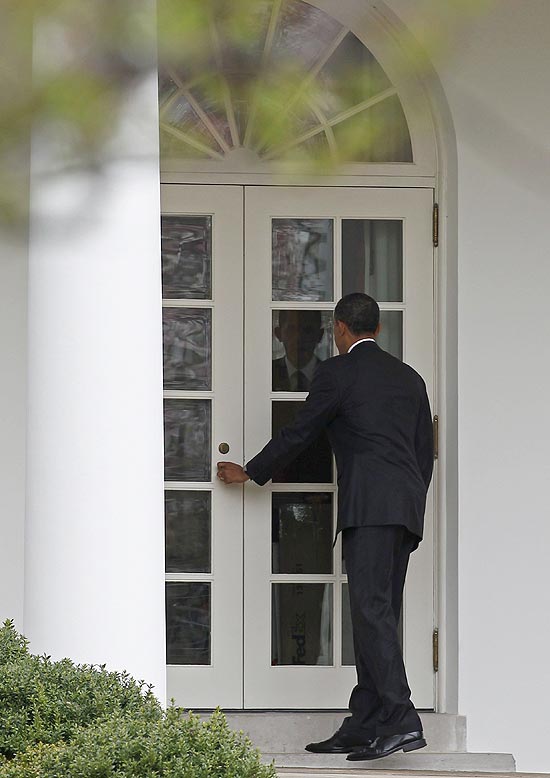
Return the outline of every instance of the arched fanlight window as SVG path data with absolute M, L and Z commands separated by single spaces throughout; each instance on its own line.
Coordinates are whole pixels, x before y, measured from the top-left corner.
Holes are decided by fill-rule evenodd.
M 163 64 L 159 72 L 159 89 L 162 156 L 173 158 L 221 160 L 234 149 L 243 148 L 254 152 L 262 160 L 281 160 L 297 154 L 303 157 L 329 155 L 338 161 L 372 163 L 413 163 L 411 139 L 406 119 L 396 90 L 373 55 L 355 35 L 322 10 L 302 0 L 258 0 L 252 25 L 255 34 L 239 45 L 224 39 L 213 18 L 211 34 L 212 47 L 199 68 L 181 64 Z M 262 89 L 276 71 L 283 72 L 287 65 L 285 89 Z M 269 132 L 270 117 L 284 118 L 286 130 L 277 134 Z M 288 92 L 288 81 L 292 81 L 292 89 Z

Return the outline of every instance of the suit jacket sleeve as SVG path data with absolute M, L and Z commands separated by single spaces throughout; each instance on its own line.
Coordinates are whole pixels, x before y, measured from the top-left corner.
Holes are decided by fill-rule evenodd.
M 428 398 L 425 387 L 423 385 L 420 409 L 417 424 L 415 438 L 415 448 L 417 461 L 427 490 L 431 480 L 433 469 L 434 448 L 433 431 L 433 421 Z
M 245 468 L 251 479 L 260 485 L 264 485 L 276 470 L 290 462 L 315 439 L 337 414 L 339 399 L 338 387 L 327 363 L 321 362 L 316 369 L 309 394 L 293 423 L 282 428 L 279 432 L 256 456 L 246 463 Z

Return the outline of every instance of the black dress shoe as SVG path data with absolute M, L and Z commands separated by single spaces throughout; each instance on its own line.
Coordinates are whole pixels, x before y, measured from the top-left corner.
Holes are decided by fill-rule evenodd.
M 312 753 L 350 754 L 356 747 L 365 747 L 375 739 L 362 738 L 355 735 L 348 734 L 338 730 L 335 734 L 326 740 L 319 742 L 309 744 L 305 746 L 305 750 Z
M 368 745 L 364 747 L 355 749 L 348 755 L 347 760 L 352 761 L 370 760 L 379 759 L 401 750 L 405 752 L 416 750 L 425 747 L 427 744 L 422 731 L 416 731 L 411 733 L 383 736 L 379 736 Z

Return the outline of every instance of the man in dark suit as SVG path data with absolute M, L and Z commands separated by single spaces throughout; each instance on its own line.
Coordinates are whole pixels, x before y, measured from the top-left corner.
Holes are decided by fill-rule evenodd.
M 278 313 L 278 322 L 274 329 L 274 336 L 284 346 L 285 356 L 272 360 L 272 391 L 309 392 L 316 368 L 322 360 L 314 353 L 324 334 L 321 311 L 309 310 L 281 309 Z M 327 434 L 323 432 L 309 447 L 298 454 L 296 458 L 272 473 L 273 481 L 278 483 L 289 482 L 307 482 L 320 483 L 332 481 L 333 458 Z M 302 405 L 301 401 L 294 402 L 277 402 L 273 410 L 273 427 L 272 434 L 276 434 L 279 427 L 289 425 L 295 414 L 295 408 Z
M 283 345 L 285 349 L 285 356 L 272 360 L 272 391 L 309 391 L 315 370 L 321 360 L 315 354 L 315 349 L 323 337 L 324 332 L 322 325 L 321 312 L 317 310 L 288 310 L 284 309 L 279 311 L 278 324 L 274 329 L 275 336 Z
M 379 348 L 375 339 L 379 331 L 379 306 L 366 294 L 354 293 L 341 298 L 335 309 L 335 341 L 340 355 L 320 363 L 316 370 L 310 393 L 294 423 L 282 429 L 244 468 L 231 462 L 218 462 L 218 477 L 226 483 L 242 483 L 249 478 L 264 486 L 274 470 L 293 458 L 325 429 L 335 455 L 338 473 L 338 531 L 342 531 L 344 556 L 347 570 L 358 681 L 350 696 L 350 715 L 331 739 L 307 745 L 306 750 L 319 753 L 348 753 L 348 760 L 373 760 L 401 750 L 410 751 L 426 746 L 419 716 L 411 702 L 398 633 L 402 596 L 409 556 L 422 539 L 426 496 L 433 469 L 433 437 L 432 418 L 424 380 L 410 367 Z

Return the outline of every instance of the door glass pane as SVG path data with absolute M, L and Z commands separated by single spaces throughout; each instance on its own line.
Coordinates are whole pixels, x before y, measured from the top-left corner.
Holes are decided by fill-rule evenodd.
M 351 618 L 351 612 L 349 598 L 349 587 L 347 583 L 342 584 L 342 665 L 355 665 L 355 655 L 353 641 L 353 636 Z
M 325 12 L 306 2 L 282 3 L 279 20 L 274 39 L 271 56 L 273 61 L 277 63 L 299 62 L 305 72 L 320 58 L 342 28 L 339 22 Z
M 332 614 L 333 589 L 331 584 L 319 583 L 278 583 L 272 585 L 272 665 L 333 665 Z
M 161 217 L 162 281 L 164 299 L 212 299 L 211 277 L 212 273 L 212 216 L 192 216 L 166 215 Z
M 165 481 L 211 481 L 211 401 L 200 399 L 164 399 L 164 438 L 165 460 Z
M 333 125 L 333 131 L 337 147 L 344 150 L 343 157 L 350 161 L 368 163 L 413 162 L 412 145 L 407 123 L 400 100 L 395 94 Z
M 167 663 L 179 665 L 207 665 L 211 663 L 210 655 L 211 631 L 211 585 L 207 582 L 166 582 L 166 589 Z
M 166 554 L 166 572 L 211 572 L 211 493 L 204 491 L 178 491 L 170 490 L 165 492 L 165 532 Z
M 235 75 L 243 74 L 258 73 L 262 65 L 263 46 L 266 36 L 270 19 L 272 7 L 272 0 L 257 0 L 246 6 L 246 34 L 238 35 L 228 35 L 226 25 L 225 34 L 219 35 L 219 42 L 221 53 L 223 72 L 230 84 Z M 221 3 L 217 8 L 221 12 L 220 27 L 224 31 L 223 13 L 225 9 Z
M 172 101 L 163 107 L 163 112 L 162 121 L 165 126 L 170 126 L 190 139 L 191 143 L 195 142 L 199 147 L 203 147 L 207 150 L 214 151 L 219 154 L 222 150 L 217 141 L 205 125 L 193 106 L 184 94 L 178 94 Z
M 206 149 L 200 149 L 195 146 L 189 144 L 180 136 L 176 137 L 170 132 L 165 129 L 161 125 L 160 132 L 160 150 L 163 157 L 172 159 L 176 158 L 193 159 L 210 159 L 210 155 Z
M 229 147 L 232 145 L 232 137 L 225 106 L 224 96 L 226 87 L 220 74 L 212 72 L 204 75 L 199 81 L 195 82 L 189 92 L 195 101 L 199 104 L 213 126 Z M 207 139 L 208 146 L 211 146 L 211 142 Z
M 403 311 L 381 311 L 380 319 L 381 325 L 381 329 L 377 341 L 380 347 L 394 356 L 401 360 L 403 359 Z
M 333 314 L 329 311 L 303 310 L 280 310 L 272 312 L 272 391 L 309 391 L 311 382 L 317 364 L 331 356 L 333 348 Z
M 329 117 L 334 116 L 373 97 L 377 94 L 391 87 L 391 83 L 373 55 L 353 33 L 349 32 L 330 57 L 317 76 L 320 87 L 318 100 L 323 111 Z
M 182 389 L 211 390 L 212 361 L 211 322 L 212 313 L 211 309 L 193 308 L 163 308 L 163 343 L 164 365 L 164 389 Z
M 159 72 L 158 83 L 159 105 L 161 106 L 170 99 L 171 96 L 178 90 L 178 86 L 170 75 L 165 72 Z
M 333 300 L 333 219 L 309 219 L 273 218 L 272 223 L 272 300 L 329 301 Z
M 272 479 L 273 483 L 331 483 L 333 479 L 332 472 L 332 453 L 326 433 L 322 432 L 320 436 L 291 462 L 280 467 L 274 474 Z M 302 404 L 302 401 L 273 401 L 272 406 L 272 435 L 275 436 L 281 428 L 293 422 Z
M 333 533 L 332 528 L 332 493 L 272 493 L 272 573 L 332 574 L 333 557 L 332 550 Z
M 381 302 L 397 302 L 403 300 L 403 222 L 398 220 L 360 219 L 342 219 L 342 235 L 343 291 L 344 295 L 354 292 L 365 292 Z

